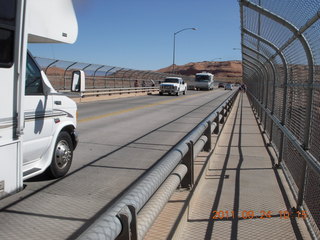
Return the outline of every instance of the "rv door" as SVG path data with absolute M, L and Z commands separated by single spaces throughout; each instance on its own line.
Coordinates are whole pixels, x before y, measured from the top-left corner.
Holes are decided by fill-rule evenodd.
M 28 163 L 28 162 L 32 162 L 40 159 L 44 153 L 48 150 L 50 143 L 52 139 L 52 135 L 54 120 L 52 116 L 53 112 L 52 108 L 52 95 L 46 95 L 44 91 L 44 87 L 40 69 L 29 53 L 28 52 L 27 61 L 26 73 L 25 96 L 25 118 L 24 141 L 23 148 L 24 146 L 23 154 L 24 152 L 23 161 L 24 165 Z

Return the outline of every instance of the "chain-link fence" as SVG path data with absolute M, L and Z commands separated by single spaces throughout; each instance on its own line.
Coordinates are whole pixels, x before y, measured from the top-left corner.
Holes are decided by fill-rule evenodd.
M 156 87 L 167 77 L 173 76 L 182 77 L 187 82 L 194 79 L 191 77 L 178 75 L 176 74 L 161 73 L 153 71 L 149 71 L 137 70 L 119 67 L 115 67 L 106 65 L 92 64 L 44 58 L 39 57 L 35 57 L 36 61 L 45 72 L 53 87 L 57 90 L 70 90 L 72 73 L 75 70 L 83 70 L 85 73 L 86 89 L 122 88 L 147 87 Z
M 295 208 L 299 211 L 306 211 L 308 227 L 315 237 L 320 237 L 320 113 L 320 0 L 310 0 L 306 1 L 296 0 L 239 0 L 240 6 L 242 37 L 242 46 L 244 81 L 248 88 L 248 95 L 272 144 L 277 151 L 279 159 L 278 166 L 282 166 L 296 198 L 296 204 Z

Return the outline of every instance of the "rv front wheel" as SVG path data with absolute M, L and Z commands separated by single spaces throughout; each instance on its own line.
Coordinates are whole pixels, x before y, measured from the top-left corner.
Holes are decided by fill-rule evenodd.
M 69 133 L 64 131 L 62 131 L 58 136 L 55 146 L 54 150 L 51 164 L 49 168 L 49 172 L 52 177 L 57 178 L 64 176 L 68 171 L 71 165 L 73 154 L 73 146 L 71 137 Z

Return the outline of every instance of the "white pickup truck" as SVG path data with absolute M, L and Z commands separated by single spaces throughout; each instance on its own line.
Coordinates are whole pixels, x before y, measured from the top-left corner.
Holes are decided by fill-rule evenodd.
M 164 81 L 164 82 L 160 84 L 159 94 L 162 95 L 164 94 L 162 93 L 168 93 L 169 95 L 174 94 L 178 96 L 180 93 L 184 93 L 182 94 L 185 95 L 187 91 L 187 83 L 185 83 L 183 79 L 179 77 L 167 77 Z

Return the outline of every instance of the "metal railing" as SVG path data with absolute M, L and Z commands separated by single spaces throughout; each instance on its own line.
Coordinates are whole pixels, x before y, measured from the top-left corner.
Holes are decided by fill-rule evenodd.
M 193 80 L 193 77 L 180 75 L 176 74 L 155 72 L 156 71 L 147 71 L 124 68 L 105 65 L 83 63 L 37 57 L 35 57 L 36 61 L 45 72 L 54 88 L 57 90 L 70 90 L 72 73 L 75 70 L 83 70 L 86 76 L 85 83 L 86 89 L 98 89 L 129 88 L 152 87 L 157 87 L 166 77 L 173 76 L 182 77 L 187 82 Z
M 178 186 L 191 189 L 194 183 L 194 160 L 201 150 L 207 151 L 211 151 L 211 134 L 219 134 L 221 127 L 230 111 L 233 104 L 237 96 L 238 90 L 235 90 L 227 99 L 199 124 L 163 157 L 134 184 L 98 219 L 84 232 L 77 238 L 82 240 L 93 239 L 143 239 L 148 230 L 152 225 L 156 218 L 160 213 L 162 209 Z
M 86 89 L 86 90 L 79 93 L 73 93 L 69 91 L 71 90 L 61 90 L 58 92 L 63 93 L 69 97 L 74 98 L 94 97 L 109 95 L 120 95 L 125 94 L 142 93 L 146 93 L 159 92 L 159 87 L 132 87 L 128 88 L 112 88 L 92 89 Z
M 295 197 L 296 204 L 290 211 L 305 211 L 308 228 L 315 238 L 320 238 L 320 136 L 320 30 L 320 0 L 311 0 L 307 1 L 295 0 L 280 1 L 270 0 L 239 0 L 240 6 L 242 37 L 242 49 L 244 81 L 248 89 L 248 95 L 255 111 L 272 145 L 277 152 L 279 160 L 275 167 L 282 167 Z

